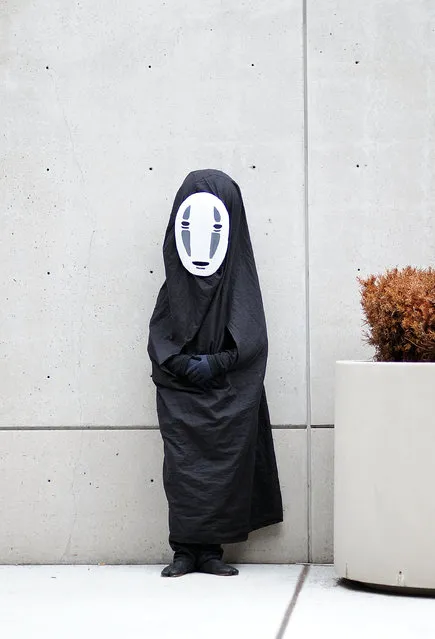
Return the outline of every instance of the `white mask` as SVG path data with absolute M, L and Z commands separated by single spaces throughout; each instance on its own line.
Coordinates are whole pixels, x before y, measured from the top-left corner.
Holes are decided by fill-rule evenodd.
M 230 223 L 228 212 L 224 204 L 220 199 L 208 192 L 200 192 L 192 195 L 185 199 L 179 208 L 175 220 L 175 235 L 177 251 L 184 267 L 191 273 L 198 276 L 208 276 L 214 274 L 221 265 L 227 253 Z

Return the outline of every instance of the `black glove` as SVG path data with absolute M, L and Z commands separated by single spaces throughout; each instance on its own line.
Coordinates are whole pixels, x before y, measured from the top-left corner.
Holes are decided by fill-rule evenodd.
M 210 365 L 208 361 L 207 355 L 194 355 L 189 360 L 185 374 L 191 383 L 203 388 L 209 388 L 213 375 Z
M 187 366 L 191 356 L 184 354 L 181 354 L 173 356 L 164 362 L 164 365 L 168 371 L 177 377 L 183 377 L 186 373 Z

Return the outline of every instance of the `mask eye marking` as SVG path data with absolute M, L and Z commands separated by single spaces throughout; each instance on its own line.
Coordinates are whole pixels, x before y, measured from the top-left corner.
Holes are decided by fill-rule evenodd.
M 183 216 L 183 220 L 189 220 L 190 216 L 191 209 L 190 205 L 189 205 L 184 212 Z
M 221 220 L 221 215 L 216 207 L 214 207 L 214 216 L 215 222 L 220 222 Z
M 191 250 L 190 235 L 190 231 L 186 230 L 183 229 L 181 233 L 182 240 L 187 253 L 190 258 L 191 255 Z
M 211 260 L 214 256 L 219 245 L 220 240 L 220 236 L 219 233 L 212 233 L 211 236 L 210 249 L 210 253 L 209 254 Z

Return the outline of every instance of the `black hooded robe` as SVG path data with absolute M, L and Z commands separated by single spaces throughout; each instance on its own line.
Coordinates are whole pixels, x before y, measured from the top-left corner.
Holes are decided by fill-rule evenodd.
M 282 502 L 266 398 L 263 384 L 267 357 L 267 333 L 262 301 L 241 192 L 237 184 L 228 175 L 216 170 L 203 170 L 190 173 L 177 193 L 165 237 L 163 249 L 166 279 L 160 291 L 150 323 L 148 351 L 152 361 L 153 379 L 157 388 L 157 412 L 164 445 L 163 481 L 169 507 L 170 539 L 185 544 L 217 544 L 244 541 L 252 530 L 283 521 Z M 215 274 L 205 277 L 192 275 L 182 264 L 176 249 L 174 223 L 178 208 L 187 197 L 198 192 L 212 193 L 225 204 L 231 220 L 227 256 Z M 192 354 L 216 354 L 215 362 L 220 368 L 220 374 L 214 378 L 211 389 L 204 390 L 191 384 L 183 374 Z

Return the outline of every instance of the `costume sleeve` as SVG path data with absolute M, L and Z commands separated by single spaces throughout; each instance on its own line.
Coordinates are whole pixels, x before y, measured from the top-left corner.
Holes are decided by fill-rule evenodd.
M 225 373 L 229 371 L 235 364 L 237 360 L 238 353 L 236 348 L 227 350 L 211 355 L 207 356 L 213 376 L 217 376 Z
M 168 370 L 177 377 L 181 377 L 184 376 L 186 371 L 188 362 L 192 355 L 180 354 L 172 357 L 165 361 L 163 365 Z

